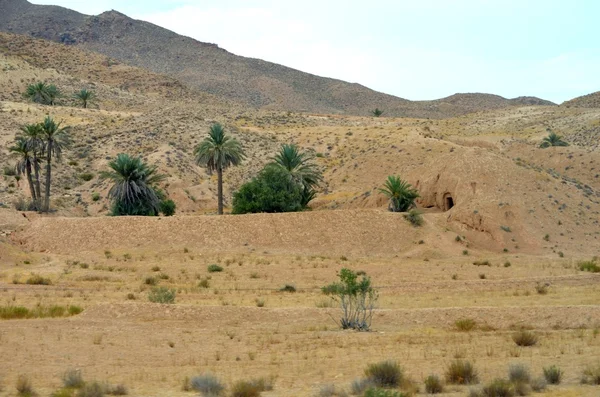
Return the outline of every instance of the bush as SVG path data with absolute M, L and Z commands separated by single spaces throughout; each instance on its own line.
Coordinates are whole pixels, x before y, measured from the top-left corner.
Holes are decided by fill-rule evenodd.
M 514 383 L 530 383 L 531 377 L 528 368 L 522 364 L 516 364 L 509 367 L 509 380 Z
M 121 396 L 126 395 L 128 394 L 128 390 L 126 386 L 122 384 L 118 384 L 118 385 L 109 386 L 107 392 L 107 394 L 115 396 Z
M 371 388 L 374 384 L 368 379 L 355 379 L 351 384 L 351 394 L 354 395 L 363 395 L 367 389 Z
M 460 319 L 455 322 L 455 326 L 457 330 L 466 332 L 471 331 L 475 329 L 477 324 L 475 320 L 468 318 L 464 319 Z
M 504 379 L 496 379 L 483 387 L 482 392 L 483 397 L 513 397 L 515 394 L 514 386 L 508 381 Z
M 344 267 L 338 274 L 340 281 L 321 288 L 323 293 L 330 296 L 338 302 L 343 313 L 338 325 L 343 329 L 354 329 L 360 331 L 367 331 L 370 329 L 373 309 L 377 300 L 377 293 L 371 285 L 371 280 L 366 274 L 362 274 L 361 279 L 358 279 L 358 273 Z
M 189 381 L 192 389 L 201 393 L 201 395 L 208 397 L 217 396 L 221 395 L 225 388 L 218 379 L 214 376 L 210 374 L 206 374 L 194 377 Z
M 408 397 L 408 394 L 403 393 L 398 391 L 385 389 L 375 388 L 370 388 L 365 391 L 364 396 L 365 397 Z
M 104 397 L 105 393 L 105 387 L 97 382 L 91 382 L 93 383 L 86 384 L 81 388 L 77 394 L 77 397 Z
M 415 209 L 411 209 L 407 214 L 404 214 L 404 218 L 411 223 L 414 227 L 422 226 L 422 225 L 424 221 L 421 212 Z
M 296 292 L 296 290 L 295 286 L 288 284 L 287 284 L 279 290 L 282 292 L 292 292 L 290 293 Z
M 596 365 L 598 366 L 593 367 L 591 366 L 587 368 L 583 371 L 583 373 L 581 381 L 583 384 L 596 385 L 600 385 L 600 364 Z
M 176 293 L 176 289 L 170 289 L 166 287 L 155 287 L 149 292 L 148 297 L 149 301 L 154 303 L 169 304 L 173 304 L 175 301 Z
M 224 269 L 220 266 L 216 264 L 210 264 L 207 269 L 209 273 L 220 272 L 224 271 L 222 270 Z
M 30 397 L 36 395 L 35 391 L 34 391 L 32 383 L 30 379 L 27 375 L 19 375 L 17 379 L 16 386 L 15 386 L 19 396 L 24 397 Z
M 446 382 L 453 384 L 474 384 L 478 383 L 478 376 L 477 372 L 472 364 L 468 361 L 458 360 L 451 362 L 447 369 L 445 374 Z
M 71 388 L 80 388 L 84 385 L 84 381 L 80 370 L 71 369 L 66 371 L 62 378 L 64 387 Z
M 91 194 L 92 201 L 96 202 L 100 200 L 101 197 L 99 193 L 95 192 Z
M 165 199 L 167 200 L 162 200 L 159 205 L 160 211 L 165 216 L 173 216 L 175 213 L 176 209 L 176 205 L 174 201 L 170 199 Z
M 91 181 L 94 177 L 94 174 L 90 173 L 83 173 L 79 175 L 80 179 L 87 182 L 87 181 Z
M 231 396 L 234 397 L 259 397 L 264 390 L 258 382 L 252 381 L 239 381 L 234 384 L 232 389 Z
M 51 285 L 52 283 L 50 279 L 49 278 L 45 278 L 39 275 L 35 274 L 33 274 L 26 280 L 26 284 L 33 285 Z
M 516 331 L 512 336 L 513 341 L 519 346 L 526 347 L 533 346 L 537 343 L 538 339 L 536 335 L 530 331 L 524 330 Z
M 273 213 L 301 211 L 303 208 L 303 201 L 306 201 L 303 195 L 303 188 L 292 180 L 284 169 L 272 165 L 266 167 L 260 172 L 258 176 L 242 186 L 233 196 L 233 214 L 258 213 Z
M 366 378 L 374 385 L 378 387 L 399 387 L 403 379 L 403 371 L 397 362 L 391 361 L 384 361 L 374 364 L 370 364 L 365 371 Z
M 560 368 L 554 365 L 551 365 L 553 366 L 543 368 L 544 377 L 547 382 L 551 384 L 560 384 L 562 378 L 564 373 L 563 372 Z
M 594 273 L 596 273 L 600 272 L 600 266 L 597 264 L 595 259 L 588 261 L 583 261 L 578 263 L 578 266 L 581 271 L 586 271 Z
M 547 294 L 549 285 L 548 283 L 543 284 L 538 282 L 535 288 L 537 293 L 540 294 L 544 295 Z
M 430 375 L 424 380 L 425 386 L 425 391 L 430 394 L 435 394 L 442 393 L 444 388 L 443 389 L 443 384 L 440 378 L 436 375 Z
M 536 392 L 541 392 L 545 390 L 547 386 L 547 384 L 546 380 L 542 377 L 538 378 L 536 378 L 531 381 L 530 385 L 532 390 Z
M 477 261 L 473 262 L 473 265 L 478 266 L 486 266 L 490 267 L 492 266 L 490 262 L 487 260 L 483 261 Z

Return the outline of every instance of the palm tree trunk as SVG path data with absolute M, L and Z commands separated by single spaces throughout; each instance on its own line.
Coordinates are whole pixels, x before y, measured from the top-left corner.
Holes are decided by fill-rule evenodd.
M 52 155 L 53 141 L 49 140 L 47 143 L 47 158 L 46 173 L 45 196 L 44 211 L 49 213 L 50 201 L 50 195 L 51 173 L 51 159 Z
M 30 189 L 30 190 L 32 201 L 35 205 L 37 198 L 31 172 L 31 164 L 28 162 L 26 166 L 26 175 Z
M 41 210 L 41 188 L 40 184 L 39 165 L 36 152 L 34 149 L 33 160 L 34 167 L 35 187 L 35 209 L 37 210 Z
M 217 167 L 218 185 L 218 214 L 221 215 L 223 214 L 223 183 L 222 179 L 223 175 L 223 171 L 221 167 Z

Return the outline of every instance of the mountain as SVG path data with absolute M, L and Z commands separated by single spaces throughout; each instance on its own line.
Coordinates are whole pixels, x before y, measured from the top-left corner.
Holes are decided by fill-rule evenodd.
M 600 91 L 592 93 L 583 96 L 577 97 L 568 101 L 564 102 L 561 106 L 571 107 L 578 108 L 600 108 Z
M 444 118 L 477 111 L 524 105 L 553 105 L 553 103 L 536 98 L 525 98 L 507 99 L 497 96 L 482 94 L 458 94 L 444 99 L 428 101 L 411 101 L 375 91 L 361 85 L 334 79 L 321 77 L 262 60 L 237 56 L 213 44 L 203 43 L 175 33 L 150 23 L 132 19 L 116 11 L 109 11 L 97 16 L 89 16 L 58 6 L 34 5 L 25 0 L 0 0 L 0 30 L 11 33 L 17 33 L 80 47 L 100 53 L 125 63 L 172 76 L 189 86 L 220 97 L 258 108 L 277 110 L 340 114 L 366 115 L 376 107 L 384 110 L 386 115 L 425 118 Z

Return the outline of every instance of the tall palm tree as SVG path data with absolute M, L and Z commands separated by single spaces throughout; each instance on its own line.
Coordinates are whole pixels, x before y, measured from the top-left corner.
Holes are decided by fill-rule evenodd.
M 390 201 L 389 206 L 389 210 L 393 212 L 404 212 L 415 206 L 414 200 L 419 197 L 417 190 L 413 189 L 411 185 L 397 176 L 388 176 L 383 188 L 378 189 L 380 192 L 388 197 Z
M 194 153 L 196 162 L 199 166 L 206 167 L 210 173 L 216 171 L 218 179 L 218 215 L 223 214 L 223 171 L 230 166 L 238 166 L 245 157 L 243 149 L 238 141 L 225 135 L 224 129 L 220 124 L 216 123 L 210 127 L 208 136 L 195 148 Z
M 84 89 L 82 89 L 74 94 L 73 97 L 79 101 L 83 108 L 87 108 L 89 104 L 91 104 L 96 98 L 95 92 L 90 90 Z
M 32 156 L 28 143 L 27 138 L 19 136 L 15 140 L 14 145 L 8 148 L 10 152 L 19 159 L 15 167 L 17 175 L 25 174 L 28 182 L 33 203 L 37 203 L 37 197 L 32 177 L 32 169 L 39 169 L 39 163 Z
M 542 144 L 540 146 L 541 148 L 545 148 L 553 146 L 568 146 L 569 144 L 561 138 L 563 137 L 556 134 L 556 133 L 551 131 L 547 137 L 543 138 Z
M 46 172 L 45 195 L 44 207 L 43 208 L 45 212 L 49 212 L 50 198 L 51 175 L 52 165 L 52 156 L 54 155 L 59 162 L 63 149 L 67 149 L 71 141 L 68 132 L 69 127 L 62 127 L 61 129 L 60 123 L 55 123 L 53 119 L 48 115 L 40 125 L 46 157 Z
M 109 191 L 108 197 L 113 201 L 113 215 L 158 215 L 160 203 L 160 199 L 155 186 L 166 177 L 157 173 L 156 167 L 149 166 L 143 162 L 141 158 L 137 157 L 133 158 L 126 154 L 119 154 L 116 159 L 109 162 L 110 171 L 101 172 L 102 179 L 110 179 L 114 184 Z
M 26 138 L 28 149 L 32 155 L 34 164 L 38 164 L 38 167 L 34 167 L 34 175 L 35 201 L 35 206 L 37 210 L 41 209 L 41 204 L 40 202 L 41 198 L 40 171 L 39 163 L 43 158 L 44 144 L 42 134 L 41 124 L 28 124 L 21 127 L 21 132 L 23 137 Z

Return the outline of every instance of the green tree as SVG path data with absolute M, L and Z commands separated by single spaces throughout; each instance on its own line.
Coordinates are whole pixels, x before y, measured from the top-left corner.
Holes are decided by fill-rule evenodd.
M 33 205 L 37 202 L 37 197 L 32 176 L 32 169 L 39 168 L 39 163 L 34 160 L 28 145 L 27 139 L 19 135 L 15 140 L 14 145 L 8 148 L 11 154 L 18 157 L 18 161 L 15 167 L 17 175 L 21 175 L 25 174 L 29 185 Z
M 96 96 L 94 92 L 90 90 L 84 89 L 81 90 L 73 94 L 73 97 L 80 103 L 83 108 L 86 108 L 96 100 Z
M 52 173 L 52 161 L 54 155 L 56 160 L 60 162 L 62 151 L 67 148 L 68 148 L 71 142 L 68 131 L 69 127 L 61 127 L 61 122 L 57 123 L 48 115 L 40 125 L 42 138 L 44 142 L 46 169 L 45 196 L 43 210 L 48 213 L 50 205 L 51 171 Z
M 227 167 L 239 165 L 245 156 L 242 148 L 238 141 L 225 135 L 224 129 L 220 124 L 216 123 L 210 127 L 208 136 L 195 148 L 194 153 L 196 162 L 199 166 L 206 167 L 209 173 L 216 171 L 218 180 L 218 215 L 223 214 L 223 172 Z
M 21 127 L 21 136 L 26 137 L 28 148 L 32 155 L 34 164 L 38 164 L 38 167 L 34 167 L 34 183 L 36 200 L 33 204 L 37 210 L 41 210 L 41 198 L 40 169 L 39 164 L 45 155 L 43 154 L 44 148 L 44 141 L 43 141 L 41 124 L 28 124 Z
M 61 94 L 57 87 L 53 84 L 47 84 L 43 82 L 36 82 L 38 83 L 31 84 L 27 87 L 24 96 L 33 102 L 42 104 L 47 105 L 55 105 L 56 101 L 61 95 Z
M 393 212 L 404 212 L 415 206 L 414 202 L 419 196 L 417 190 L 413 189 L 411 185 L 404 181 L 400 177 L 394 176 L 388 176 L 383 188 L 379 189 L 380 193 L 386 195 L 389 199 L 389 210 Z
M 243 185 L 233 196 L 233 214 L 256 213 L 267 212 L 265 213 L 293 212 L 302 210 L 302 187 L 296 183 L 287 178 L 287 172 L 279 167 L 268 165 L 251 181 Z
M 380 108 L 376 108 L 370 113 L 375 117 L 379 117 L 383 115 L 384 111 L 379 109 Z
M 322 292 L 331 297 L 339 303 L 342 310 L 342 316 L 339 321 L 336 321 L 342 329 L 353 329 L 361 331 L 368 331 L 371 325 L 372 315 L 378 296 L 371 284 L 371 279 L 367 275 L 363 273 L 359 280 L 358 273 L 344 267 L 338 274 L 339 282 L 333 283 L 322 288 Z
M 551 131 L 547 137 L 543 138 L 542 142 L 540 146 L 541 148 L 545 148 L 557 146 L 568 146 L 569 144 L 565 141 L 562 138 L 562 137 Z
M 308 204 L 316 195 L 315 189 L 322 180 L 322 173 L 314 162 L 314 157 L 308 153 L 300 151 L 296 145 L 292 144 L 283 144 L 279 153 L 273 159 L 273 165 L 280 168 L 285 171 L 288 179 L 292 182 L 299 185 L 302 189 L 302 198 L 301 203 L 304 209 Z
M 112 202 L 112 214 L 117 216 L 122 215 L 131 215 L 154 216 L 159 214 L 162 194 L 158 193 L 157 184 L 165 178 L 165 176 L 157 173 L 156 167 L 147 165 L 138 157 L 131 157 L 126 154 L 119 154 L 116 159 L 109 162 L 110 171 L 105 171 L 100 174 L 102 179 L 109 179 L 114 183 L 109 191 L 108 196 Z

